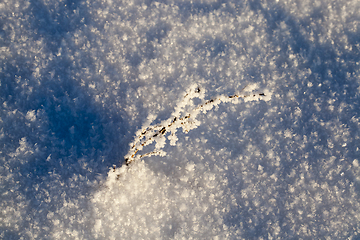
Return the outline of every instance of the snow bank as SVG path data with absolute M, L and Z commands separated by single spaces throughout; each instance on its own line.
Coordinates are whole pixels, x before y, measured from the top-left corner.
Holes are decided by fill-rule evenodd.
M 4 0 L 0 5 L 0 238 L 5 239 L 293 239 L 301 238 L 356 239 L 360 231 L 359 166 L 360 113 L 359 108 L 359 1 L 303 1 L 281 0 L 275 1 L 189 0 L 139 1 L 101 1 Z

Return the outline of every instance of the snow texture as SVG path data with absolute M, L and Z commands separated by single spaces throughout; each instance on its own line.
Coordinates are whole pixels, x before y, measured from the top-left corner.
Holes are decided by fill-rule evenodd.
M 360 222 L 360 2 L 356 0 L 142 0 L 1 0 L 0 8 L 0 239 L 359 239 Z

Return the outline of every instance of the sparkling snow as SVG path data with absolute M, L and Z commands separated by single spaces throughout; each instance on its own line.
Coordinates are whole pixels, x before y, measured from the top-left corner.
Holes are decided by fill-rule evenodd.
M 359 239 L 360 229 L 360 2 L 356 0 L 243 0 L 122 0 L 2 0 L 0 7 L 0 239 Z

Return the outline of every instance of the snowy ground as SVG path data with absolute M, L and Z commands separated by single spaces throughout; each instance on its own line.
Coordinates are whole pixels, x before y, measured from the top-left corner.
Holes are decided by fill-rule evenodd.
M 356 0 L 191 0 L 1 0 L 0 8 L 0 239 L 359 239 L 360 223 L 360 2 Z M 177 116 L 177 106 L 185 106 L 182 117 L 210 99 L 239 94 L 245 86 L 255 86 L 253 94 L 266 92 L 266 99 L 257 95 L 253 101 L 241 98 L 223 103 L 213 102 L 214 107 L 203 114 L 199 109 L 197 116 L 161 131 L 153 143 L 136 152 L 135 160 L 126 166 L 123 158 L 133 155 L 136 148 L 131 148 L 146 127 L 168 124 Z M 154 155 L 139 157 L 154 150 L 163 150 L 162 156 Z M 186 98 L 186 93 L 194 94 L 195 99 Z M 143 142 L 152 137 L 144 134 Z

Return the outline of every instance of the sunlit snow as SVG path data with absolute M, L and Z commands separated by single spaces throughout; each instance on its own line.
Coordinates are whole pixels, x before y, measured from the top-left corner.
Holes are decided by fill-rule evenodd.
M 356 0 L 158 0 L 1 0 L 0 6 L 0 239 L 359 239 L 360 230 L 360 2 Z

